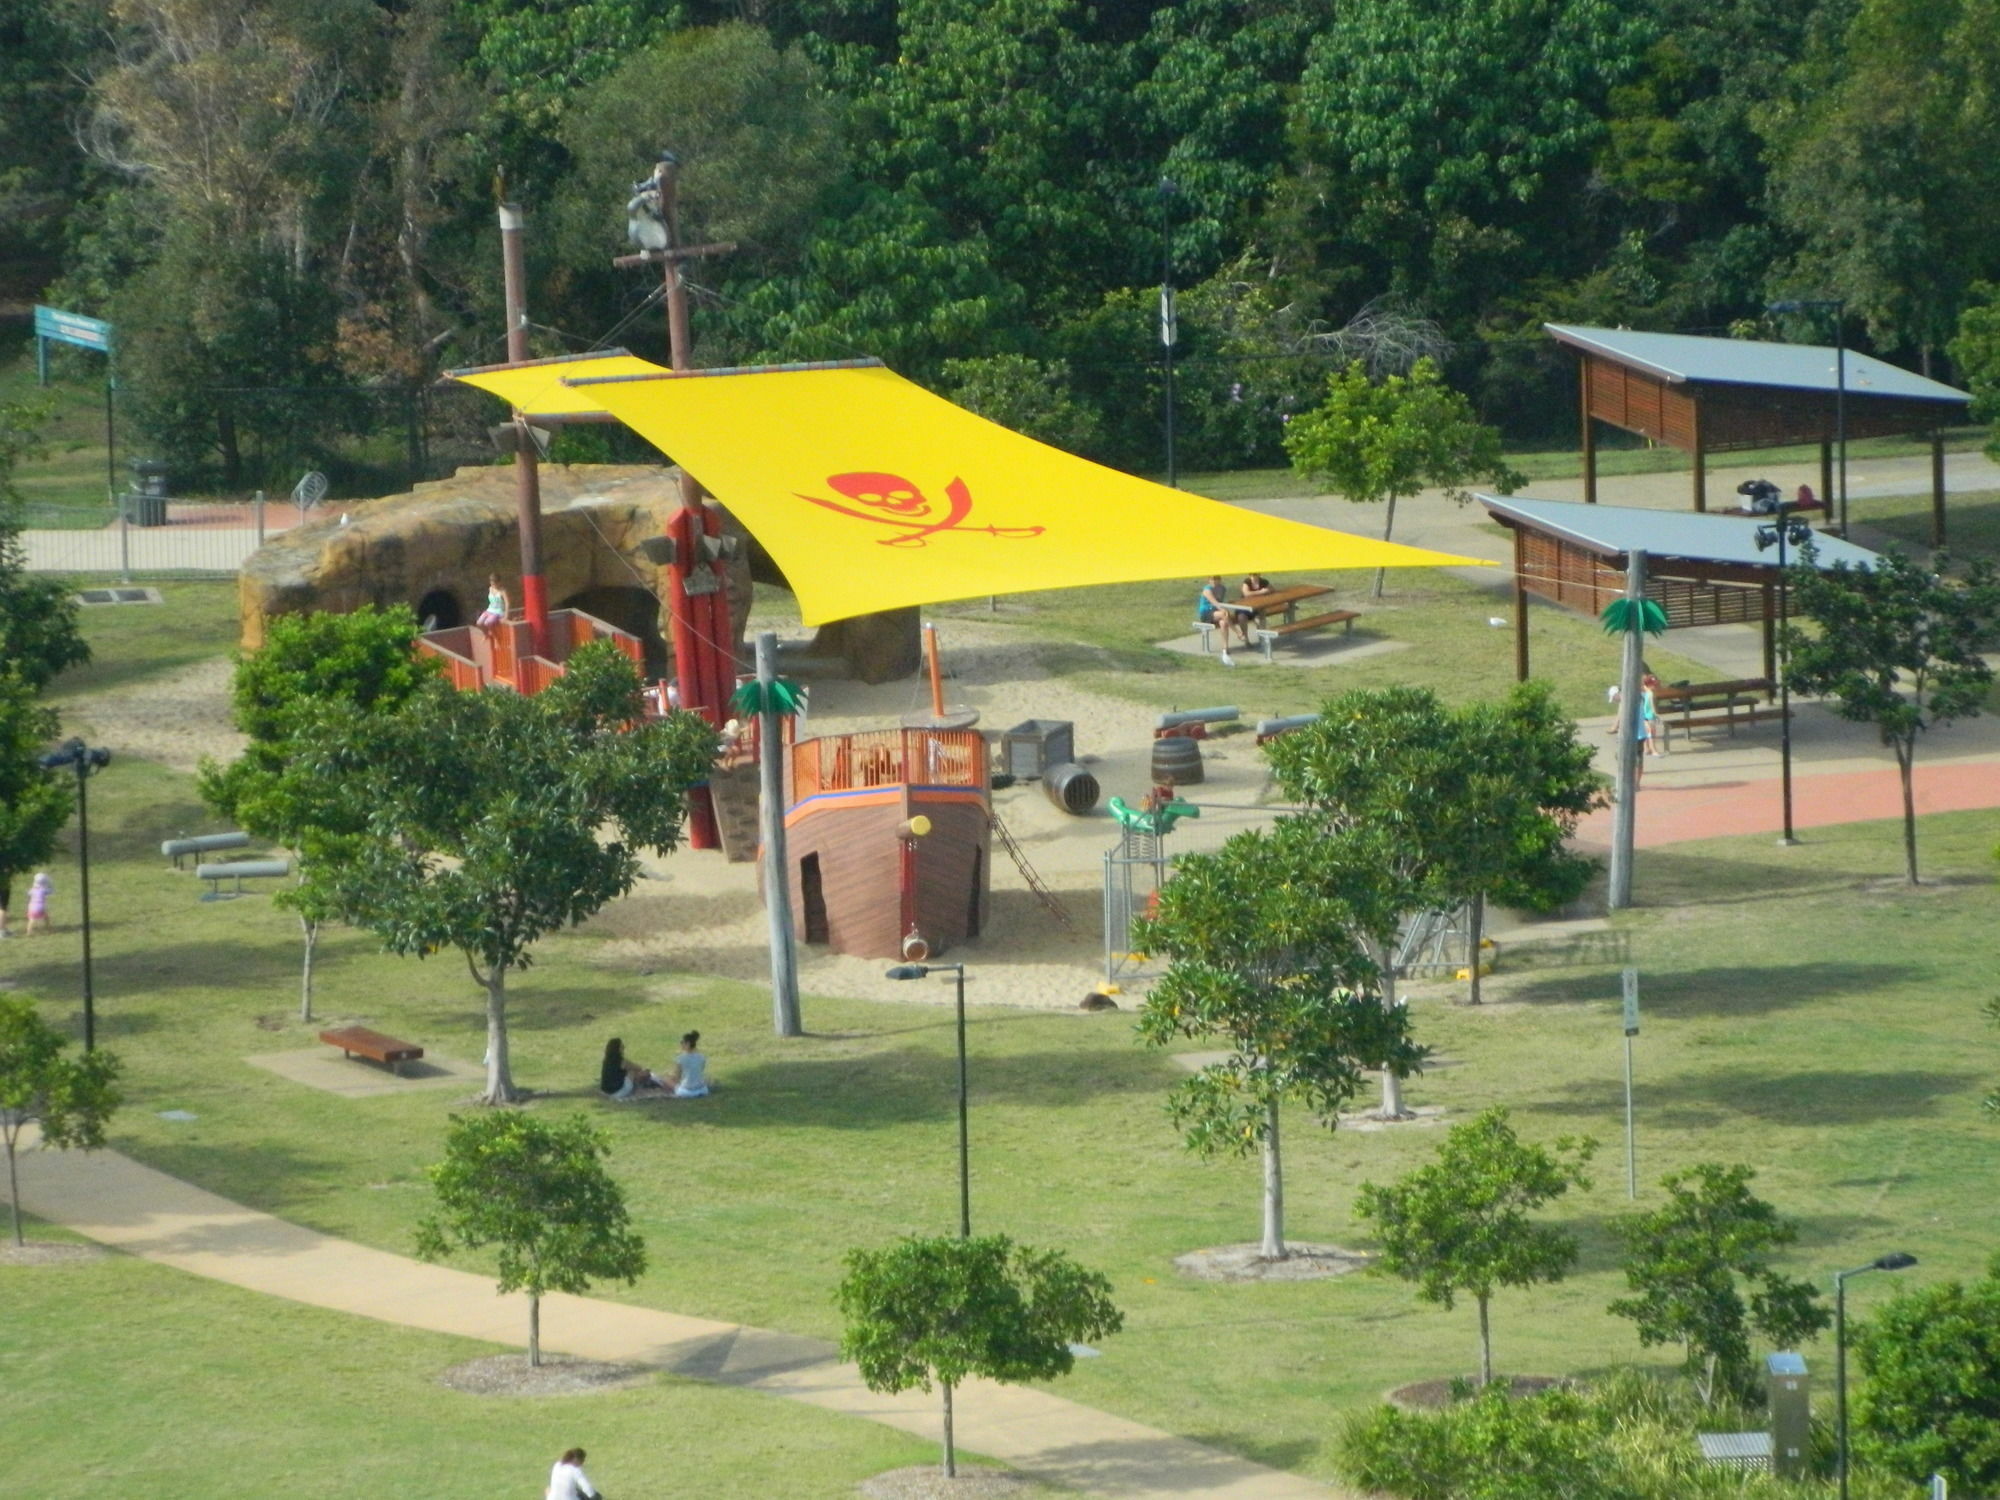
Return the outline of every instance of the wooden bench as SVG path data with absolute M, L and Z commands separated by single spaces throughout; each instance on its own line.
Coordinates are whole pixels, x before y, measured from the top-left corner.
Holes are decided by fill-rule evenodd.
M 1695 729 L 1726 727 L 1732 736 L 1738 723 L 1752 723 L 1778 717 L 1781 711 L 1765 702 L 1774 686 L 1769 679 L 1758 678 L 1701 683 L 1685 683 L 1657 688 L 1654 692 L 1655 711 L 1659 721 L 1670 732 L 1677 727 L 1690 736 Z
M 247 847 L 251 841 L 250 835 L 242 830 L 208 835 L 183 837 L 162 841 L 161 854 L 172 861 L 173 868 L 180 870 L 185 869 L 184 861 L 187 857 Z
M 1278 639 L 1324 629 L 1335 624 L 1343 625 L 1344 633 L 1351 635 L 1353 622 L 1360 617 L 1357 611 L 1335 610 L 1273 626 L 1257 626 L 1255 631 L 1264 652 L 1267 662 L 1273 660 L 1273 646 Z
M 398 1076 L 402 1076 L 402 1063 L 423 1059 L 424 1048 L 385 1035 L 365 1027 L 351 1026 L 320 1031 L 319 1038 L 323 1043 L 340 1048 L 348 1059 L 359 1056 L 390 1067 Z
M 195 872 L 198 879 L 209 882 L 210 890 L 198 898 L 203 902 L 234 898 L 244 893 L 242 881 L 246 879 L 281 878 L 289 875 L 291 867 L 288 859 L 268 859 L 197 865 Z M 220 889 L 221 882 L 234 879 L 234 890 L 225 894 Z

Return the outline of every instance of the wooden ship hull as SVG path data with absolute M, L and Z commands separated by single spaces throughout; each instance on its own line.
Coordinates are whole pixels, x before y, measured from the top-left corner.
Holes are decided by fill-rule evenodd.
M 992 835 L 986 744 L 976 732 L 907 729 L 817 738 L 790 745 L 790 793 L 785 821 L 794 931 L 803 942 L 823 944 L 837 952 L 888 960 L 922 960 L 980 934 L 989 914 Z

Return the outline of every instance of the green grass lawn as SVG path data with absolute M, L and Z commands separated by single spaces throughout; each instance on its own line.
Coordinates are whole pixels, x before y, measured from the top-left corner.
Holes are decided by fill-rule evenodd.
M 0 1268 L 0 1378 L 6 1386 L 10 1417 L 0 1428 L 0 1469 L 20 1477 L 20 1493 L 72 1500 L 103 1496 L 188 1497 L 217 1491 L 305 1499 L 418 1489 L 441 1500 L 537 1495 L 557 1454 L 574 1445 L 589 1448 L 588 1472 L 611 1495 L 783 1496 L 835 1500 L 871 1473 L 934 1460 L 935 1447 L 889 1429 L 771 1397 L 662 1376 L 628 1389 L 582 1396 L 528 1399 L 466 1394 L 440 1385 L 438 1375 L 455 1364 L 494 1352 L 490 1346 L 270 1299 L 115 1254 L 84 1264 Z
M 1947 539 L 1950 552 L 1957 558 L 2000 558 L 2000 490 L 1954 492 L 1947 496 Z M 1932 533 L 1932 505 L 1929 493 L 1904 496 L 1850 499 L 1850 507 L 1855 524 L 1875 529 L 1905 549 L 1922 555 L 1930 550 Z
M 933 618 L 1013 621 L 1042 638 L 1045 669 L 1102 693 L 1171 708 L 1221 700 L 1245 702 L 1247 714 L 1278 715 L 1311 712 L 1336 692 L 1406 683 L 1428 685 L 1452 703 L 1502 695 L 1514 681 L 1512 595 L 1433 570 L 1404 570 L 1391 574 L 1384 599 L 1368 598 L 1373 571 L 1346 572 L 1299 580 L 1335 584 L 1333 607 L 1358 610 L 1355 640 L 1395 642 L 1398 649 L 1315 667 L 1265 670 L 1259 662 L 1231 675 L 1214 657 L 1166 652 L 1153 643 L 1178 634 L 1188 635 L 1198 580 L 1134 583 L 1008 596 L 993 615 L 982 600 L 928 610 Z M 1534 674 L 1551 683 L 1564 710 L 1580 717 L 1603 712 L 1605 686 L 1618 676 L 1617 646 L 1593 621 L 1538 603 L 1530 611 L 1530 657 Z M 1714 673 L 1665 646 L 1649 645 L 1647 659 L 1663 680 L 1708 680 Z M 1495 628 L 1493 617 L 1511 622 Z
M 158 605 L 87 606 L 80 615 L 93 652 L 92 662 L 64 674 L 51 688 L 51 701 L 57 708 L 86 699 L 92 693 L 161 676 L 228 653 L 241 637 L 237 614 L 237 583 L 232 580 L 166 582 L 156 585 L 163 601 Z
M 1493 1004 L 1474 1012 L 1419 988 L 1418 1033 L 1454 1062 L 1414 1084 L 1412 1100 L 1464 1115 L 1506 1102 L 1531 1138 L 1584 1130 L 1606 1142 L 1595 1190 L 1562 1206 L 1586 1246 L 1580 1274 L 1557 1288 L 1501 1295 L 1494 1314 L 1500 1363 L 1511 1370 L 1586 1372 L 1633 1360 L 1658 1365 L 1602 1307 L 1620 1285 L 1603 1219 L 1622 1208 L 1617 967 L 1642 968 L 1646 1024 L 1638 1045 L 1642 1179 L 1704 1157 L 1751 1161 L 1765 1192 L 1805 1229 L 1791 1268 L 1815 1276 L 1903 1245 L 1923 1255 L 1921 1276 L 1970 1275 L 1990 1252 L 2000 1220 L 2000 1153 L 1977 1100 L 2000 1076 L 2000 1040 L 1976 1014 L 1990 987 L 1991 857 L 2000 815 L 1926 819 L 1923 858 L 1941 883 L 1912 894 L 1895 888 L 1896 828 L 1887 824 L 1828 831 L 1787 852 L 1758 837 L 1642 854 L 1639 909 L 1602 942 L 1508 953 Z M 947 1232 L 954 1220 L 952 1034 L 947 1011 L 806 996 L 807 1040 L 777 1042 L 760 988 L 620 967 L 589 930 L 550 942 L 515 991 L 516 1076 L 550 1096 L 537 1109 L 585 1112 L 605 1126 L 654 1264 L 631 1301 L 832 1338 L 839 1252 L 909 1232 Z M 1065 1248 L 1113 1277 L 1129 1329 L 1061 1386 L 1062 1394 L 1310 1474 L 1329 1475 L 1333 1417 L 1396 1384 L 1470 1368 L 1472 1313 L 1419 1307 L 1402 1284 L 1369 1274 L 1321 1284 L 1251 1287 L 1191 1283 L 1171 1268 L 1177 1252 L 1254 1237 L 1259 1193 L 1254 1163 L 1200 1163 L 1179 1148 L 1160 1105 L 1178 1070 L 1132 1042 L 1128 1014 L 1029 1013 L 973 1008 L 974 1213 L 978 1227 Z M 293 1019 L 297 946 L 292 922 L 261 897 L 201 905 L 191 879 L 165 872 L 155 850 L 162 831 L 205 826 L 182 777 L 124 761 L 98 780 L 92 798 L 100 1037 L 127 1059 L 131 1097 L 112 1134 L 119 1148 L 217 1191 L 327 1232 L 406 1252 L 454 1096 L 436 1091 L 348 1101 L 288 1083 L 243 1059 L 316 1044 Z M 477 998 L 458 962 L 385 959 L 359 934 L 336 934 L 323 948 L 321 1016 L 365 1021 L 465 1060 L 481 1051 Z M 1296 1119 L 1289 1130 L 1287 1186 L 1294 1237 L 1365 1244 L 1351 1209 L 1357 1183 L 1394 1177 L 1429 1154 L 1434 1130 L 1328 1134 Z M 722 1091 L 701 1106 L 608 1107 L 587 1094 L 604 1036 L 620 1033 L 636 1056 L 664 1055 L 687 1026 L 701 1027 Z M 52 939 L 0 944 L 0 976 L 44 997 L 53 1019 L 77 1023 L 74 928 Z M 661 920 L 699 924 L 710 899 L 694 891 L 656 900 Z M 1856 1287 L 1861 1311 L 1882 1288 Z M 66 878 L 57 917 L 74 912 Z

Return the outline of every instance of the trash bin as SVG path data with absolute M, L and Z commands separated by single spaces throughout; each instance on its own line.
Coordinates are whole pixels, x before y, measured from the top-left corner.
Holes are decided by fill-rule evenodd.
M 129 463 L 133 476 L 131 489 L 124 498 L 124 517 L 129 524 L 149 527 L 165 525 L 167 519 L 168 483 L 168 465 L 162 461 L 136 458 Z
M 124 495 L 124 518 L 129 524 L 144 527 L 156 527 L 165 525 L 167 518 L 167 501 L 165 497 L 147 494 L 137 489 Z

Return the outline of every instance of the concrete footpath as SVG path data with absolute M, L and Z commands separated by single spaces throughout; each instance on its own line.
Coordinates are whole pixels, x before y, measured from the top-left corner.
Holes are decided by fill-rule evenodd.
M 393 1323 L 519 1348 L 527 1327 L 526 1298 L 496 1296 L 491 1278 L 435 1266 L 323 1235 L 228 1201 L 110 1151 L 60 1153 L 29 1149 L 20 1157 L 21 1199 L 28 1211 L 122 1252 L 273 1296 Z M 1342 1492 L 1038 1391 L 974 1381 L 958 1391 L 955 1432 L 961 1446 L 1045 1481 L 1092 1495 L 1139 1499 L 1200 1496 L 1226 1500 L 1325 1500 Z M 921 1393 L 877 1396 L 821 1341 L 583 1297 L 556 1295 L 542 1299 L 543 1346 L 552 1353 L 660 1368 L 675 1374 L 755 1390 L 882 1423 L 935 1442 L 941 1437 L 938 1399 Z

